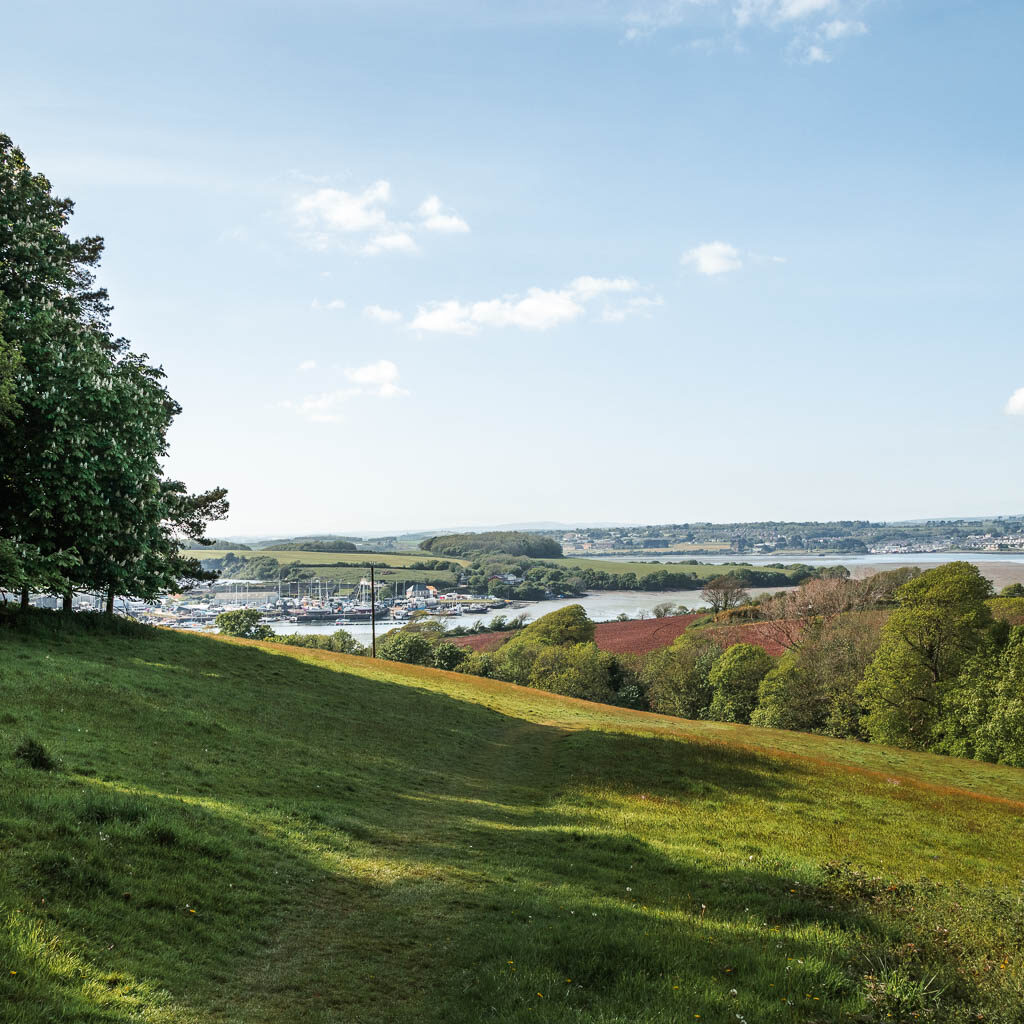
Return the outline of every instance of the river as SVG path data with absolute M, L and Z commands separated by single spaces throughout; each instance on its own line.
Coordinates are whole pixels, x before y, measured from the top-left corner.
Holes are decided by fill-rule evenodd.
M 657 605 L 666 601 L 695 610 L 708 607 L 699 590 L 649 592 L 641 591 L 597 591 L 582 597 L 530 602 L 520 609 L 506 609 L 481 615 L 467 615 L 439 620 L 449 626 L 470 626 L 479 619 L 489 621 L 494 615 L 503 614 L 510 618 L 525 613 L 531 621 L 560 608 L 573 604 L 580 604 L 594 621 L 611 621 L 623 613 L 632 618 L 638 618 L 642 612 L 649 616 Z M 331 624 L 299 625 L 286 623 L 271 623 L 271 628 L 280 633 L 329 634 L 342 628 L 364 644 L 371 640 L 371 628 L 368 623 L 340 626 Z M 747 591 L 753 596 L 777 593 L 791 588 L 779 587 L 773 588 L 755 587 Z M 377 636 L 404 624 L 381 619 L 377 625 Z

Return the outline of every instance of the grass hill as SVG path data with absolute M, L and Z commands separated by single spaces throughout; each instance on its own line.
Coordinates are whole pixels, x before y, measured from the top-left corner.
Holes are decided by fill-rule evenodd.
M 1024 993 L 1020 841 L 1024 771 L 800 734 L 675 719 L 582 702 L 489 680 L 306 650 L 149 630 L 92 636 L 88 617 L 77 616 L 66 634 L 39 618 L 30 634 L 0 629 L 0 1006 L 4 1023 L 151 1021 L 166 1024 L 222 1022 L 633 1022 L 723 1024 L 926 1021 L 1018 1023 Z

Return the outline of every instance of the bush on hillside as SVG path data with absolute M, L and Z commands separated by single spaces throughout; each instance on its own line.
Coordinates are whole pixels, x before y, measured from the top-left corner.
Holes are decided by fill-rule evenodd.
M 247 639 L 263 640 L 275 638 L 275 634 L 269 626 L 259 623 L 263 613 L 256 609 L 240 609 L 234 611 L 222 612 L 215 618 L 215 625 L 223 635 Z
M 21 761 L 36 770 L 49 771 L 55 770 L 56 764 L 43 745 L 31 738 L 26 738 L 14 751 L 14 758 Z
M 361 655 L 366 654 L 366 648 L 361 644 L 348 632 L 344 630 L 338 630 L 328 635 L 318 634 L 275 634 L 272 638 L 274 642 L 294 646 L 346 654 Z
M 793 729 L 841 737 L 863 738 L 860 722 L 864 709 L 858 693 L 860 683 L 878 645 L 880 619 L 876 613 L 856 613 L 814 620 L 807 624 L 800 635 L 800 644 L 789 652 L 775 665 L 762 682 L 759 692 L 758 707 L 751 717 L 751 724 L 763 727 Z
M 471 656 L 469 651 L 445 640 L 443 627 L 440 623 L 428 622 L 422 623 L 414 622 L 400 629 L 389 632 L 377 643 L 377 656 L 384 659 L 405 663 L 448 670 L 455 670 Z
M 524 628 L 521 635 L 531 640 L 553 645 L 586 643 L 593 641 L 595 633 L 595 623 L 589 618 L 581 605 L 573 604 L 547 614 Z
M 714 692 L 707 716 L 713 720 L 749 724 L 752 713 L 757 705 L 758 693 L 761 682 L 772 667 L 772 659 L 762 648 L 749 644 L 741 643 L 730 647 L 716 662 L 709 675 L 709 682 Z
M 652 652 L 644 662 L 639 676 L 651 710 L 690 719 L 706 718 L 714 693 L 709 676 L 715 663 L 722 655 L 721 647 L 707 634 L 699 632 L 685 632 L 671 646 Z

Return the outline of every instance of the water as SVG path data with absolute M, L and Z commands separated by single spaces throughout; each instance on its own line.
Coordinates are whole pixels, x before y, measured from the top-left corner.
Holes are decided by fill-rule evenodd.
M 447 626 L 471 626 L 480 619 L 487 623 L 494 615 L 503 614 L 510 618 L 525 613 L 530 621 L 571 604 L 581 604 L 590 618 L 597 622 L 614 620 L 623 612 L 631 618 L 638 618 L 641 612 L 651 615 L 655 606 L 666 601 L 695 610 L 708 607 L 699 590 L 649 592 L 639 591 L 601 591 L 577 598 L 568 598 L 528 603 L 522 609 L 505 609 L 484 614 L 466 615 L 439 620 Z M 330 634 L 341 628 L 364 644 L 369 644 L 371 637 L 371 628 L 369 624 L 337 626 L 333 624 L 291 624 L 286 622 L 270 624 L 276 633 Z M 377 637 L 400 626 L 404 623 L 384 620 L 377 623 Z M 766 588 L 749 588 L 751 596 L 777 593 L 791 588 L 780 587 Z

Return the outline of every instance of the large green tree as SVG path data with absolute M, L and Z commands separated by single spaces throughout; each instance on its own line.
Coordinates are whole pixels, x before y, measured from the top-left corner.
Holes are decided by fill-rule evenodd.
M 973 564 L 961 561 L 939 566 L 903 584 L 896 593 L 899 604 L 882 629 L 880 646 L 866 672 L 860 692 L 867 710 L 865 725 L 872 740 L 918 749 L 929 749 L 934 743 L 936 726 L 945 714 L 945 700 L 964 666 L 979 650 L 987 638 L 993 617 L 985 602 L 992 592 L 991 585 Z
M 221 518 L 226 508 L 223 490 L 190 496 L 180 484 L 163 480 L 161 470 L 168 428 L 179 408 L 163 387 L 163 372 L 129 350 L 128 343 L 110 335 L 108 295 L 95 285 L 95 271 L 104 247 L 98 236 L 72 240 L 66 230 L 74 204 L 53 195 L 47 178 L 32 171 L 9 137 L 0 134 L 0 538 L 5 542 L 4 569 L 8 581 L 19 581 L 25 602 L 30 588 L 62 592 L 68 607 L 74 589 L 149 596 L 179 580 L 204 576 L 197 562 L 179 554 L 179 539 L 204 540 L 196 517 Z

